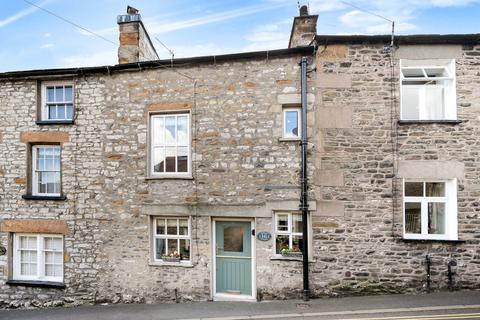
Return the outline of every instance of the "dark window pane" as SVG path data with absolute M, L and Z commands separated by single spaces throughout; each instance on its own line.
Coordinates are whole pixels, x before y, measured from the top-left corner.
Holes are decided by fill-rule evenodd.
M 177 150 L 177 160 L 178 172 L 188 172 L 188 148 L 180 147 Z
M 177 235 L 177 219 L 167 219 L 167 234 L 170 235 Z
M 284 249 L 289 249 L 289 236 L 287 235 L 277 235 L 275 240 L 276 242 L 276 252 L 277 254 L 281 254 L 281 250 Z
M 190 240 L 182 239 L 180 239 L 180 252 L 182 260 L 190 260 Z
M 73 93 L 72 86 L 65 86 L 65 101 L 72 101 L 73 99 Z
M 426 196 L 429 197 L 444 197 L 445 195 L 445 183 L 426 183 Z
M 224 247 L 223 251 L 227 252 L 243 252 L 243 237 L 244 233 L 243 231 L 243 227 L 239 226 L 229 226 L 231 227 L 226 227 L 224 230 Z
M 161 256 L 165 254 L 165 239 L 156 239 L 156 259 L 160 259 L 163 257 Z
M 57 118 L 57 114 L 56 111 L 57 107 L 54 105 L 48 107 L 48 114 L 49 112 L 48 118 L 51 119 L 55 119 Z
M 292 252 L 303 252 L 303 241 L 301 236 L 292 236 L 292 249 L 291 247 Z
M 176 161 L 175 148 L 165 148 L 166 152 L 165 161 L 166 167 L 165 172 L 176 172 Z
M 179 219 L 179 235 L 188 235 L 188 219 Z
M 55 94 L 56 102 L 60 102 L 64 101 L 63 86 L 57 86 L 55 89 Z
M 65 119 L 65 105 L 57 105 L 57 118 L 60 119 Z
M 286 214 L 278 214 L 277 217 L 277 231 L 288 231 L 288 215 Z
M 405 196 L 420 197 L 424 196 L 423 195 L 423 182 L 405 182 Z
M 55 100 L 54 91 L 54 87 L 47 87 L 47 102 L 54 102 Z
M 163 219 L 157 219 L 156 222 L 156 234 L 162 235 L 165 234 L 165 220 Z
M 421 203 L 405 203 L 405 232 L 409 234 L 420 234 L 421 232 Z
M 428 203 L 428 234 L 445 234 L 445 203 Z
M 168 239 L 167 241 L 168 253 L 179 253 L 178 244 L 178 240 L 176 239 Z
M 73 105 L 69 104 L 67 105 L 66 114 L 66 119 L 71 120 L 73 119 Z

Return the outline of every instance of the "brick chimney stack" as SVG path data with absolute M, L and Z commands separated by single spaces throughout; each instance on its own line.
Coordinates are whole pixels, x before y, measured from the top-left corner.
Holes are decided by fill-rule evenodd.
M 316 30 L 318 15 L 310 15 L 308 11 L 308 7 L 304 4 L 300 9 L 300 15 L 294 18 L 289 44 L 289 48 L 305 46 L 309 46 L 316 35 Z
M 117 22 L 119 26 L 119 36 L 118 63 L 121 64 L 132 63 L 144 61 L 158 60 L 159 58 L 154 46 L 141 20 L 141 16 L 138 10 L 132 7 L 128 6 L 126 15 L 121 15 L 117 16 Z

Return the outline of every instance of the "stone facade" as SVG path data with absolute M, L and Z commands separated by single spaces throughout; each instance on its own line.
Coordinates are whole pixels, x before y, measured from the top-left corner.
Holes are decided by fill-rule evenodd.
M 64 221 L 69 228 L 65 236 L 65 289 L 46 289 L 8 284 L 11 252 L 11 231 L 28 232 L 32 229 L 0 229 L 1 245 L 9 249 L 6 255 L 0 257 L 2 269 L 0 298 L 3 307 L 25 307 L 107 302 L 150 302 L 184 300 L 206 300 L 211 298 L 212 274 L 211 233 L 212 217 L 249 217 L 255 220 L 255 229 L 271 231 L 273 210 L 298 210 L 300 151 L 298 141 L 282 141 L 282 101 L 299 104 L 300 81 L 299 54 L 253 59 L 237 59 L 215 64 L 208 63 L 182 68 L 181 72 L 194 77 L 195 81 L 169 69 L 157 68 L 107 74 L 92 74 L 74 78 L 76 115 L 74 125 L 36 125 L 37 80 L 22 79 L 2 81 L 0 91 L 2 114 L 0 121 L 2 125 L 1 158 L 3 198 L 0 211 L 5 225 L 16 225 L 12 221 L 47 219 Z M 148 131 L 149 113 L 165 110 L 188 109 L 192 115 L 192 137 L 193 179 L 151 179 L 148 175 Z M 21 199 L 27 193 L 28 143 L 62 142 L 62 187 L 66 201 L 45 201 Z M 151 216 L 192 216 L 192 264 L 185 267 L 151 264 Z M 300 261 L 273 260 L 273 242 L 257 242 L 256 263 L 257 275 L 269 273 L 269 277 L 257 276 L 257 291 L 264 298 L 293 297 L 301 286 Z M 312 79 L 309 109 L 313 112 L 314 100 Z M 15 113 L 7 112 L 11 108 L 17 109 Z
M 0 308 L 61 306 L 94 303 L 127 303 L 204 300 L 213 299 L 214 266 L 213 225 L 216 219 L 251 219 L 255 230 L 273 233 L 275 212 L 298 211 L 300 195 L 300 148 L 298 140 L 282 139 L 283 107 L 301 104 L 299 61 L 303 55 L 309 58 L 307 98 L 309 145 L 308 149 L 310 192 L 310 284 L 313 296 L 410 292 L 426 291 L 425 255 L 432 259 L 431 289 L 444 289 L 447 285 L 447 262 L 456 259 L 454 282 L 456 288 L 479 289 L 480 267 L 478 208 L 479 184 L 477 155 L 480 96 L 475 89 L 479 86 L 480 45 L 443 45 L 401 44 L 392 50 L 381 40 L 359 41 L 354 37 L 327 44 L 317 35 L 318 46 L 308 48 L 192 60 L 173 69 L 161 63 L 140 63 L 134 67 L 125 66 L 67 71 L 62 75 L 46 72 L 42 75 L 24 73 L 0 75 L 0 219 L 0 246 L 7 250 L 0 258 Z M 399 59 L 434 59 L 443 58 L 456 59 L 457 112 L 459 121 L 445 123 L 399 123 Z M 457 179 L 459 241 L 415 241 L 403 239 L 403 178 Z M 181 179 L 159 178 L 150 175 L 150 114 L 181 111 L 190 112 L 192 175 Z M 12 238 L 14 233 L 62 234 L 64 241 L 64 286 L 47 287 L 34 283 L 12 283 Z M 253 294 L 258 299 L 299 298 L 302 292 L 302 262 L 297 258 L 280 257 L 274 253 L 274 238 L 263 242 L 252 236 L 254 253 Z M 191 264 L 158 263 L 153 258 L 152 220 L 156 217 L 191 217 Z M 53 200 L 24 197 L 31 187 L 30 145 L 37 143 L 61 144 L 62 194 L 66 197 Z M 75 111 L 74 123 L 47 125 L 37 122 L 41 82 L 53 79 L 69 79 L 74 83 Z
M 317 52 L 316 117 L 315 137 L 320 140 L 321 147 L 316 154 L 315 196 L 320 211 L 318 220 L 314 220 L 314 248 L 317 262 L 314 266 L 312 283 L 319 294 L 348 294 L 402 292 L 418 292 L 426 289 L 426 255 L 430 256 L 432 263 L 431 290 L 447 288 L 447 265 L 453 258 L 457 262 L 454 278 L 456 288 L 478 289 L 480 276 L 478 212 L 477 208 L 479 164 L 477 160 L 479 97 L 476 88 L 479 82 L 480 60 L 480 45 L 400 45 L 391 53 L 388 42 L 351 44 L 347 40 L 343 43 L 320 46 Z M 399 59 L 456 59 L 457 112 L 460 122 L 448 123 L 400 123 Z M 403 239 L 403 178 L 418 179 L 458 179 L 458 222 L 460 242 L 424 241 L 408 241 Z M 335 209 L 326 212 L 323 203 L 335 204 Z

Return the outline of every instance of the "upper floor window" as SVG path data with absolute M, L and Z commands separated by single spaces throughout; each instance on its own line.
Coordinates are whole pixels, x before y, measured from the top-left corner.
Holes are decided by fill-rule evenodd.
M 299 139 L 301 136 L 301 108 L 297 107 L 287 107 L 283 109 L 283 138 L 288 139 Z
M 13 267 L 13 280 L 31 280 L 57 282 L 63 282 L 63 264 L 64 260 L 63 251 L 63 237 L 56 235 L 30 234 L 14 234 Z
M 404 237 L 408 239 L 457 240 L 457 192 L 456 179 L 444 181 L 404 181 Z
M 400 71 L 401 86 L 401 120 L 456 120 L 457 116 L 456 111 L 455 65 L 455 60 L 435 59 L 437 60 L 400 60 L 401 72 Z
M 41 120 L 46 121 L 73 121 L 73 116 L 74 101 L 73 92 L 73 83 L 53 82 L 47 82 L 42 84 L 42 101 Z
M 190 113 L 175 113 L 173 114 L 160 114 L 151 116 L 151 145 L 150 174 L 154 177 L 163 177 L 167 176 L 178 177 L 191 175 L 190 135 Z
M 32 195 L 37 196 L 61 196 L 61 166 L 60 145 L 32 145 Z

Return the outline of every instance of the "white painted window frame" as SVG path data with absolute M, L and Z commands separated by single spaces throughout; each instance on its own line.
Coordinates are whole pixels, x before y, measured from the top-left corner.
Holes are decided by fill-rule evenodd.
M 180 239 L 189 240 L 189 244 L 190 256 L 188 261 L 183 259 L 178 263 L 190 264 L 192 261 L 192 253 L 191 224 L 191 217 L 167 216 L 159 216 L 152 219 L 152 234 L 153 246 L 152 244 L 153 251 L 152 256 L 153 254 L 153 261 L 157 263 L 172 263 L 170 262 L 166 262 L 161 259 L 157 259 L 156 255 L 157 249 L 157 244 L 156 239 L 164 239 L 166 242 L 166 254 L 168 254 L 168 240 L 176 239 L 178 248 L 180 248 Z M 165 220 L 165 228 L 167 228 L 167 221 L 166 220 L 170 219 L 177 219 L 177 235 L 170 235 L 166 234 L 162 235 L 157 234 L 157 220 Z M 188 219 L 188 235 L 179 235 L 179 219 Z
M 41 108 L 41 120 L 44 121 L 56 122 L 59 121 L 73 121 L 75 113 L 75 89 L 73 81 L 48 81 L 46 82 L 42 82 L 41 91 L 42 91 L 41 98 L 42 103 Z M 72 86 L 72 101 L 57 101 L 54 103 L 49 103 L 51 104 L 72 104 L 72 119 L 66 117 L 66 107 L 65 110 L 65 119 L 49 119 L 49 109 L 48 111 L 49 104 L 47 100 L 47 88 L 53 86 Z
M 403 179 L 403 233 L 405 239 L 416 240 L 458 240 L 458 219 L 457 196 L 457 179 L 444 180 L 426 179 L 421 180 L 417 179 Z M 434 202 L 445 203 L 445 234 L 428 234 L 428 202 Z M 406 232 L 406 224 L 405 203 L 409 202 L 421 203 L 421 234 L 410 234 Z M 445 197 L 425 197 L 425 183 L 445 183 Z M 419 197 L 405 196 L 405 182 L 413 182 L 424 183 L 424 197 Z
M 429 64 L 436 60 L 429 60 L 418 60 L 426 62 L 425 64 L 421 63 L 417 66 L 404 66 L 406 60 L 410 59 L 400 59 L 400 120 L 457 120 L 456 89 L 455 59 L 451 59 L 447 64 Z M 444 119 L 431 119 L 427 117 L 426 112 L 425 99 L 420 98 L 419 113 L 419 119 L 414 119 L 404 118 L 403 114 L 404 104 L 402 97 L 403 97 L 403 90 L 405 86 L 418 88 L 420 97 L 425 97 L 425 85 L 415 85 L 403 84 L 404 81 L 427 81 L 429 80 L 433 81 L 440 80 L 448 81 L 449 84 L 437 85 L 435 86 L 444 88 Z M 431 69 L 433 68 L 441 68 L 445 69 L 448 75 L 447 77 L 429 77 L 424 69 Z M 406 69 L 421 69 L 423 73 L 423 77 L 404 77 L 402 70 Z
M 302 212 L 288 211 L 274 211 L 274 222 L 273 235 L 274 233 L 273 239 L 274 245 L 273 247 L 274 251 L 274 255 L 281 256 L 281 254 L 277 254 L 277 250 L 276 235 L 282 235 L 289 236 L 289 247 L 291 250 L 293 243 L 293 236 L 299 236 L 303 237 L 303 232 L 293 232 L 293 214 L 297 214 L 302 215 Z M 278 231 L 278 215 L 288 215 L 288 231 Z M 307 220 L 308 231 L 308 235 L 309 239 L 308 238 L 309 247 L 311 248 L 310 243 L 311 236 L 310 219 L 310 213 Z M 311 249 L 309 251 L 311 254 Z
M 301 138 L 301 125 L 302 121 L 301 116 L 302 116 L 301 111 L 301 107 L 299 106 L 291 106 L 287 107 L 283 107 L 283 111 L 282 116 L 283 114 L 283 120 L 282 137 L 283 139 L 294 140 L 300 140 Z M 296 136 L 287 134 L 286 129 L 286 124 L 287 119 L 286 114 L 287 112 L 291 112 L 293 111 L 297 113 L 297 117 L 298 135 Z
M 152 178 L 192 178 L 192 163 L 191 140 L 191 112 L 166 112 L 164 113 L 153 113 L 149 114 L 149 129 L 150 133 L 149 144 L 149 177 Z M 154 172 L 154 168 L 155 164 L 154 159 L 154 150 L 156 146 L 154 143 L 154 137 L 155 133 L 153 123 L 153 119 L 159 117 L 178 116 L 187 115 L 187 146 L 179 146 L 177 140 L 175 146 L 168 146 L 171 147 L 175 147 L 177 151 L 179 147 L 186 147 L 188 151 L 188 157 L 187 172 Z M 165 149 L 166 145 L 164 142 L 163 146 Z M 177 170 L 177 161 L 175 165 Z M 178 140 L 178 133 L 177 138 Z
M 64 262 L 63 258 L 64 254 L 64 241 L 63 236 L 59 235 L 51 234 L 42 234 L 20 233 L 14 233 L 13 238 L 13 271 L 12 280 L 35 281 L 53 282 L 57 282 L 62 283 L 64 276 Z M 48 251 L 44 249 L 45 238 L 54 238 L 61 239 L 62 243 L 62 276 L 58 277 L 46 276 L 45 273 L 45 252 Z M 21 275 L 21 258 L 20 237 L 37 237 L 37 276 L 31 276 Z
M 61 145 L 32 145 L 31 149 L 32 161 L 31 165 L 32 171 L 31 183 L 32 195 L 37 196 L 45 196 L 56 197 L 61 196 L 62 184 L 62 167 L 61 162 L 62 154 Z M 60 165 L 59 174 L 60 178 L 59 189 L 60 193 L 40 193 L 38 190 L 38 182 L 39 176 L 37 172 L 37 165 L 38 149 L 41 148 L 58 148 L 59 150 Z M 51 172 L 57 172 L 56 170 Z

